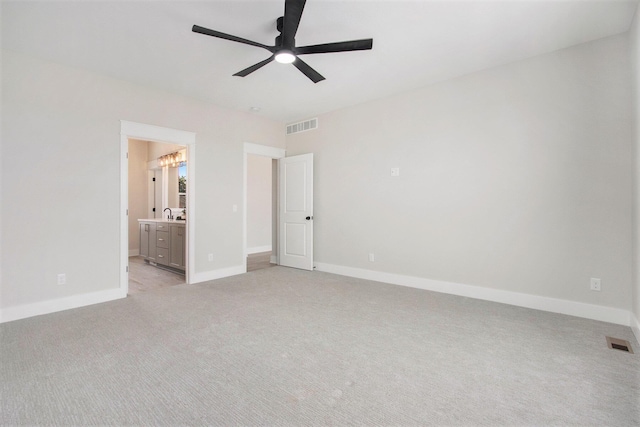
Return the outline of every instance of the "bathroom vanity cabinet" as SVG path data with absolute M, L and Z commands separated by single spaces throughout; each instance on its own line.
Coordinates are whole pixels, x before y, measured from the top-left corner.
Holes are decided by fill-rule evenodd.
M 185 256 L 186 229 L 184 221 L 175 220 L 171 221 L 155 219 L 139 219 L 140 235 L 140 256 L 144 257 L 150 264 L 173 268 L 184 271 L 186 263 Z

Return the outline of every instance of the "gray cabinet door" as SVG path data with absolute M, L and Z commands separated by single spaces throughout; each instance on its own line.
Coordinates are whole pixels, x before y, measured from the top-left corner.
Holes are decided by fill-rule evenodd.
M 139 223 L 139 227 L 140 231 L 139 233 L 140 239 L 139 246 L 140 248 L 139 255 L 143 257 L 147 258 L 149 254 L 149 223 Z
M 139 222 L 140 230 L 140 255 L 144 257 L 148 260 L 155 262 L 157 253 L 156 248 L 156 224 L 152 222 Z
M 185 269 L 185 225 L 176 225 L 172 224 L 170 227 L 170 259 L 169 265 L 175 268 Z

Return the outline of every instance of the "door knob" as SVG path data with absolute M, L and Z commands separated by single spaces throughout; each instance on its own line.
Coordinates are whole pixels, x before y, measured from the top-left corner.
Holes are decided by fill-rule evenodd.
M 309 216 L 308 217 L 307 215 L 306 220 L 310 220 L 314 217 Z

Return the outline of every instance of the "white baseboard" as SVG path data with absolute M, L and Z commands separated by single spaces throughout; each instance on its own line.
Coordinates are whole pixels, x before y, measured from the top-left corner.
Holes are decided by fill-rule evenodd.
M 40 315 L 52 313 L 114 300 L 126 297 L 126 291 L 122 289 L 118 288 L 67 297 L 44 301 L 17 306 L 4 308 L 0 310 L 0 323 L 12 321 Z
M 630 316 L 631 318 L 631 328 L 636 338 L 636 339 L 640 344 L 640 322 L 638 318 L 637 318 L 632 312 Z
M 191 284 L 199 283 L 222 278 L 246 273 L 246 265 L 239 265 L 236 266 L 214 270 L 203 272 L 196 273 L 192 275 L 189 279 Z
M 247 255 L 251 254 L 267 252 L 271 252 L 272 250 L 272 245 L 264 245 L 266 246 L 262 246 L 247 248 Z
M 40 315 L 96 304 L 126 297 L 126 291 L 118 288 L 56 299 L 18 306 L 5 308 L 0 310 L 0 323 L 12 321 Z M 231 276 L 246 273 L 246 265 L 241 265 L 205 272 L 197 273 L 190 278 L 190 284 L 203 282 Z
M 129 252 L 128 256 L 131 257 L 135 256 L 139 256 L 139 249 L 130 249 Z
M 585 318 L 630 326 L 632 314 L 628 311 L 621 309 L 584 303 L 501 290 L 416 277 L 375 271 L 316 262 L 315 265 L 317 270 L 346 276 L 404 286 L 490 301 Z

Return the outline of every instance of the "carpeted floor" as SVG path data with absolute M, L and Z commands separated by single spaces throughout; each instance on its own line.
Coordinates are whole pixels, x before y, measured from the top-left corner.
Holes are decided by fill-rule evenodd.
M 628 327 L 488 302 L 321 273 L 276 267 L 196 285 L 167 287 L 104 304 L 0 324 L 0 425 L 294 425 L 363 425 L 370 426 L 465 425 L 564 425 L 625 426 L 640 425 L 640 349 Z M 632 341 L 636 355 L 606 347 L 606 334 Z

